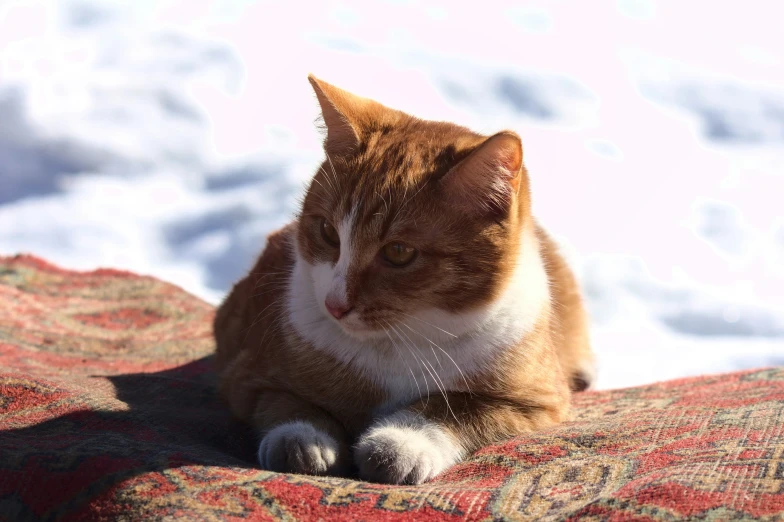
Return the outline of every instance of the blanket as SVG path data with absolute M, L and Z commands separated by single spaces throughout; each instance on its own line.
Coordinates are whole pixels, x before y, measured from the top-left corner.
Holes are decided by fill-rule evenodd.
M 102 270 L 85 273 L 64 270 L 31 256 L 0 258 L 0 520 L 419 520 L 571 520 L 578 519 L 641 520 L 771 520 L 784 518 L 784 369 L 772 368 L 679 380 L 628 389 L 576 394 L 571 421 L 539 433 L 529 433 L 481 450 L 422 486 L 389 486 L 342 478 L 278 474 L 257 469 L 253 456 L 258 442 L 250 428 L 232 419 L 216 393 L 211 328 L 214 307 L 168 283 L 122 271 Z

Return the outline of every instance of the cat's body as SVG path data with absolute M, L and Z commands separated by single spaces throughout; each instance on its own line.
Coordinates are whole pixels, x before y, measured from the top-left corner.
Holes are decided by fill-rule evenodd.
M 553 242 L 531 216 L 527 177 L 517 136 L 507 132 L 488 138 L 451 124 L 421 121 L 311 78 L 321 104 L 327 129 L 327 160 L 313 180 L 298 220 L 273 235 L 251 273 L 236 285 L 219 310 L 215 322 L 221 390 L 236 415 L 254 424 L 263 436 L 258 455 L 263 467 L 279 471 L 345 474 L 355 462 L 362 478 L 393 483 L 418 483 L 429 479 L 482 445 L 560 422 L 567 415 L 570 390 L 586 388 L 592 378 L 592 359 L 579 289 Z

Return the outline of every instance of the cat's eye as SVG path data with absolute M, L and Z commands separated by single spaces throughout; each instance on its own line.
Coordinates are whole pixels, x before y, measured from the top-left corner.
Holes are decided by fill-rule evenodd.
M 339 235 L 335 227 L 325 219 L 322 218 L 320 227 L 322 236 L 325 241 L 332 246 L 336 247 L 340 245 L 340 240 Z
M 381 254 L 384 260 L 397 267 L 401 267 L 407 265 L 412 262 L 416 255 L 417 250 L 405 244 L 397 242 L 386 244 L 382 249 Z

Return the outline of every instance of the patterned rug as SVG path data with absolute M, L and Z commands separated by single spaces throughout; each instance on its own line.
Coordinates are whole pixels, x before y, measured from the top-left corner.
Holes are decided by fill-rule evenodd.
M 32 257 L 0 258 L 0 520 L 239 520 L 418 520 L 557 520 L 586 518 L 620 520 L 771 520 L 784 518 L 784 369 L 769 369 L 674 381 L 645 387 L 577 395 L 573 421 L 542 433 L 525 435 L 482 450 L 428 484 L 418 487 L 377 485 L 345 479 L 276 474 L 254 469 L 255 438 L 247 428 L 233 421 L 215 395 L 210 355 L 212 307 L 168 283 L 115 270 L 80 273 L 63 270 Z

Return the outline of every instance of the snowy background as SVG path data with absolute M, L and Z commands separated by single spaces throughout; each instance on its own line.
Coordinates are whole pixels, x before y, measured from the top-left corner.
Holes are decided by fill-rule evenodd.
M 313 124 L 319 110 L 305 75 L 310 71 L 329 82 L 423 117 L 451 120 L 487 133 L 510 127 L 522 134 L 538 217 L 565 243 L 583 279 L 593 320 L 593 341 L 599 356 L 601 388 L 624 386 L 688 375 L 784 363 L 784 9 L 779 2 L 643 1 L 472 2 L 470 8 L 457 7 L 461 2 L 375 2 L 127 1 L 93 0 L 0 2 L 0 254 L 30 252 L 71 268 L 118 267 L 165 278 L 215 304 L 262 250 L 265 234 L 291 219 L 298 196 L 321 159 L 319 135 Z

